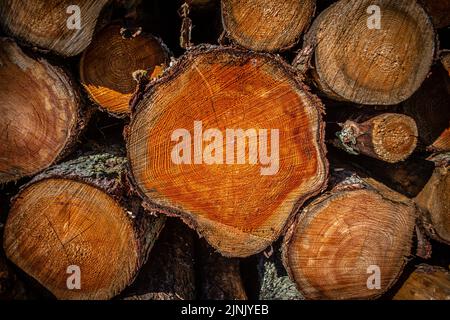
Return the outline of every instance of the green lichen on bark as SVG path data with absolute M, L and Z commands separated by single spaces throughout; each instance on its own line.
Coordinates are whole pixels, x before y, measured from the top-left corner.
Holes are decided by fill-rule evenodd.
M 66 179 L 70 179 L 88 184 L 98 188 L 107 193 L 123 204 L 124 201 L 127 202 L 127 198 L 130 188 L 126 180 L 127 164 L 127 159 L 124 157 L 105 152 L 96 154 L 82 156 L 78 158 L 53 166 L 48 169 L 34 178 L 30 183 L 35 183 L 42 180 L 55 178 Z
M 93 155 L 83 156 L 76 159 L 65 162 L 51 168 L 47 171 L 45 173 L 49 175 L 55 174 L 53 175 L 76 176 L 81 178 L 102 179 L 112 179 L 120 177 L 126 169 L 127 159 L 124 157 L 117 156 L 107 153 L 101 153 Z
M 268 259 L 263 253 L 258 257 L 257 268 L 260 286 L 259 293 L 259 300 L 304 300 L 304 298 L 297 289 L 295 284 L 289 277 L 286 270 L 282 264 L 280 244 L 276 243 L 273 249 L 273 253 Z

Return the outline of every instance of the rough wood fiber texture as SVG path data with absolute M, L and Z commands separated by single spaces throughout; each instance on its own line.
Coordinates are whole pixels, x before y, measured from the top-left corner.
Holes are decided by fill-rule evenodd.
M 0 0 L 0 24 L 4 31 L 30 45 L 54 52 L 63 56 L 74 56 L 82 52 L 89 44 L 96 26 L 97 20 L 103 8 L 110 0 L 36 0 L 32 1 L 14 0 Z M 68 21 L 75 12 L 69 6 L 78 6 L 80 15 L 81 29 L 68 29 Z
M 132 119 L 127 131 L 127 147 L 132 179 L 149 207 L 171 215 L 180 216 L 185 222 L 204 236 L 209 243 L 225 256 L 244 257 L 261 251 L 279 237 L 296 210 L 306 199 L 318 193 L 326 184 L 328 164 L 325 155 L 321 102 L 296 79 L 294 71 L 279 58 L 230 48 L 208 47 L 193 48 L 159 79 L 135 96 Z M 242 129 L 242 139 L 237 139 L 229 132 Z M 203 134 L 200 129 L 207 133 L 204 148 L 200 145 Z M 264 153 L 273 160 L 265 162 Z M 174 138 L 182 129 L 183 135 Z
M 168 50 L 161 40 L 148 34 L 140 33 L 133 35 L 125 35 L 125 30 L 118 23 L 106 27 L 97 34 L 91 44 L 83 54 L 80 63 L 80 75 L 81 81 L 93 100 L 103 109 L 118 116 L 129 114 L 129 102 L 137 85 L 132 73 L 140 70 L 145 71 L 149 78 L 155 77 L 170 61 Z
M 126 159 L 108 154 L 99 154 L 79 158 L 53 167 L 35 178 L 32 182 L 25 186 L 13 201 L 5 228 L 4 247 L 7 257 L 20 268 L 39 282 L 59 299 L 109 299 L 116 295 L 132 281 L 141 265 L 146 261 L 148 253 L 163 226 L 165 218 L 152 216 L 144 212 L 140 204 L 140 199 L 132 196 L 125 180 Z M 71 290 L 66 286 L 70 274 L 66 273 L 70 266 L 78 266 L 80 270 L 81 288 Z
M 415 121 L 410 117 L 405 115 L 392 113 L 385 113 L 360 123 L 349 120 L 342 124 L 342 130 L 336 133 L 336 144 L 351 154 L 363 154 L 386 162 L 395 163 L 404 160 L 409 157 L 416 147 L 418 133 Z
M 275 245 L 272 254 L 269 258 L 264 254 L 260 254 L 257 259 L 257 267 L 259 282 L 259 290 L 258 299 L 263 300 L 304 300 L 304 298 L 297 289 L 295 284 L 289 277 L 281 261 L 281 248 L 277 245 Z
M 204 239 L 199 241 L 196 263 L 197 263 L 199 290 L 199 299 L 204 300 L 246 300 L 247 296 L 243 284 L 240 271 L 240 263 L 239 259 L 233 258 L 226 258 L 215 252 L 212 247 L 210 247 Z
M 194 260 L 194 239 L 195 235 L 193 231 L 176 219 L 168 219 L 162 232 L 150 254 L 148 261 L 141 269 L 134 283 L 124 291 L 120 298 L 127 300 L 195 300 L 196 294 Z
M 435 38 L 432 24 L 425 12 L 414 0 L 342 0 L 330 6 L 318 16 L 305 37 L 304 48 L 295 59 L 294 63 L 302 72 L 312 63 L 312 74 L 317 85 L 324 93 L 337 100 L 344 100 L 367 105 L 393 105 L 405 100 L 417 90 L 428 73 L 433 60 L 435 48 Z M 370 15 L 366 12 L 371 5 L 379 5 L 381 13 L 381 29 L 369 29 L 368 22 Z
M 283 261 L 286 268 L 301 294 L 307 299 L 363 299 L 376 298 L 388 290 L 399 276 L 410 254 L 414 227 L 417 214 L 415 207 L 411 201 L 370 178 L 362 178 L 345 170 L 335 172 L 331 181 L 332 189 L 306 206 L 298 216 L 298 221 L 288 230 L 283 247 Z M 369 277 L 374 274 L 370 266 L 378 266 L 380 273 L 380 289 L 368 289 Z
M 442 28 L 450 26 L 450 0 L 420 0 L 420 2 L 430 16 L 435 27 L 438 28 Z
M 6 38 L 0 38 L 0 184 L 17 180 L 23 177 L 32 175 L 45 169 L 66 154 L 76 141 L 81 129 L 86 125 L 87 115 L 83 110 L 82 102 L 78 91 L 73 82 L 64 71 L 41 58 L 36 59 L 25 54 L 14 41 Z
M 248 1 L 234 0 L 222 0 L 221 4 L 222 8 L 222 19 L 224 30 L 229 38 L 237 44 L 245 48 L 257 51 L 273 52 L 291 48 L 297 43 L 303 33 L 309 25 L 315 12 L 316 0 L 289 0 L 285 1 L 273 0 L 252 0 Z
M 396 300 L 450 300 L 450 272 L 444 268 L 422 264 L 418 266 L 414 272 L 409 277 L 396 294 L 393 299 Z
M 437 65 L 432 70 L 432 74 L 424 82 L 420 89 L 409 99 L 403 103 L 404 112 L 415 120 L 417 124 L 419 133 L 419 147 L 428 151 L 437 152 L 450 151 L 450 78 L 446 71 L 441 65 Z
M 422 210 L 423 212 L 423 224 L 428 233 L 432 238 L 450 245 L 450 159 L 450 153 L 443 153 L 431 157 L 430 160 L 435 162 L 436 167 L 430 179 L 421 192 L 416 196 L 415 201 Z

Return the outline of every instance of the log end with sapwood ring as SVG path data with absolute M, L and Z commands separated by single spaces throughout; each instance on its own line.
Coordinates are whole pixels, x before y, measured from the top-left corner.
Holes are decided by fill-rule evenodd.
M 222 20 L 225 31 L 228 37 L 241 46 L 252 50 L 259 51 L 274 52 L 289 48 L 296 44 L 308 26 L 314 14 L 316 5 L 316 0 L 290 0 L 286 1 L 270 0 L 253 0 L 249 1 L 231 0 L 222 0 Z
M 4 247 L 7 257 L 20 268 L 39 282 L 59 299 L 111 299 L 132 282 L 140 266 L 146 261 L 148 253 L 164 224 L 164 217 L 152 216 L 144 212 L 137 197 L 129 197 L 129 190 L 125 181 L 126 159 L 108 154 L 99 154 L 79 158 L 53 167 L 39 175 L 23 188 L 14 200 L 6 223 L 4 237 Z
M 159 39 L 148 34 L 142 33 L 135 34 L 128 37 L 123 34 L 120 25 L 114 24 L 106 27 L 100 32 L 95 37 L 91 44 L 83 54 L 80 63 L 80 75 L 81 81 L 93 100 L 103 109 L 113 114 L 122 115 L 130 113 L 129 102 L 136 87 L 136 81 L 132 78 L 135 71 L 142 70 L 146 72 L 150 78 L 155 70 L 157 70 L 159 66 L 168 64 L 170 60 L 168 49 Z
M 283 246 L 283 262 L 291 278 L 295 282 L 300 293 L 307 299 L 369 299 L 378 297 L 389 289 L 399 276 L 411 252 L 412 239 L 417 212 L 413 202 L 369 178 L 363 178 L 345 171 L 338 171 L 332 178 L 331 183 L 337 183 L 331 190 L 306 206 L 299 215 L 297 223 L 292 225 L 285 238 Z
M 435 49 L 435 37 L 432 23 L 423 9 L 415 1 L 405 0 L 341 0 L 323 11 L 316 19 L 305 37 L 304 48 L 310 48 L 313 61 L 315 81 L 324 93 L 337 100 L 344 100 L 367 105 L 393 105 L 405 100 L 415 92 L 426 77 L 433 61 Z
M 384 113 L 360 123 L 353 121 L 346 121 L 342 126 L 342 130 L 337 133 L 338 145 L 353 154 L 363 154 L 386 162 L 395 163 L 404 160 L 409 157 L 416 147 L 417 143 L 418 130 L 415 121 L 410 117 L 405 115 L 392 113 Z
M 434 161 L 436 166 L 432 176 L 421 192 L 417 196 L 415 199 L 416 204 L 423 210 L 423 224 L 429 235 L 433 238 L 437 240 L 450 245 L 450 162 L 450 152 L 434 155 L 428 159 Z
M 17 180 L 23 177 L 32 175 L 45 169 L 51 165 L 67 152 L 75 142 L 80 130 L 86 124 L 86 116 L 82 111 L 82 105 L 79 93 L 73 82 L 63 70 L 50 64 L 45 59 L 35 59 L 25 54 L 14 41 L 6 38 L 0 38 L 0 169 L 0 184 Z
M 325 187 L 329 165 L 325 157 L 324 134 L 321 103 L 295 76 L 295 71 L 280 58 L 231 48 L 203 46 L 191 49 L 157 81 L 135 95 L 131 122 L 127 130 L 127 146 L 131 178 L 150 208 L 156 208 L 169 215 L 179 216 L 189 225 L 206 238 L 209 243 L 225 256 L 245 257 L 261 251 L 279 237 L 299 205 Z
M 54 52 L 63 56 L 74 56 L 80 53 L 89 45 L 96 26 L 97 20 L 102 10 L 110 0 L 41 0 L 33 1 L 11 0 L 3 0 L 0 5 L 0 24 L 6 33 L 20 39 L 24 42 L 30 45 Z
M 393 298 L 393 300 L 450 300 L 450 272 L 442 267 L 433 266 L 421 264 L 416 269 L 408 278 Z

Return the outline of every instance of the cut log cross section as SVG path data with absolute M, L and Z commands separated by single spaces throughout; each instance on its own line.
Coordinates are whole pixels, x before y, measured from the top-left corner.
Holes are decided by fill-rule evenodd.
M 426 77 L 433 61 L 435 46 L 433 25 L 423 9 L 413 0 L 346 0 L 337 2 L 321 13 L 316 19 L 305 37 L 304 48 L 295 61 L 304 61 L 303 55 L 307 52 L 313 53 L 313 75 L 320 89 L 334 99 L 370 105 L 393 105 L 405 100 L 415 92 Z M 379 19 L 380 24 L 371 24 L 371 19 Z
M 127 38 L 121 34 L 121 27 L 117 24 L 112 24 L 101 31 L 94 39 L 92 43 L 83 54 L 80 63 L 80 75 L 81 81 L 89 93 L 91 98 L 103 109 L 112 114 L 119 116 L 129 114 L 129 103 L 137 84 L 133 76 L 134 71 L 144 71 L 148 73 L 148 77 L 151 78 L 154 71 L 165 67 L 169 62 L 169 54 L 168 50 L 160 40 L 148 34 L 138 34 Z
M 412 240 L 415 222 L 417 215 L 416 209 L 412 201 L 369 178 L 362 178 L 348 171 L 337 171 L 332 180 L 334 188 L 305 207 L 300 214 L 297 223 L 292 225 L 285 238 L 283 249 L 283 260 L 286 268 L 301 294 L 308 299 L 363 299 L 376 298 L 388 290 L 398 278 L 411 252 Z
M 30 45 L 54 52 L 63 56 L 74 56 L 80 53 L 89 45 L 97 23 L 97 20 L 103 8 L 111 0 L 40 0 L 32 1 L 10 0 L 2 0 L 0 8 L 0 24 L 8 34 L 17 38 Z
M 392 163 L 394 163 L 405 160 L 416 149 L 418 132 L 416 124 L 414 120 L 406 115 L 390 113 L 386 113 L 374 117 L 366 121 L 359 123 L 349 120 L 342 125 L 342 130 L 337 133 L 340 145 L 350 153 L 361 153 L 377 159 Z
M 38 176 L 20 192 L 14 200 L 7 221 L 4 234 L 4 247 L 7 257 L 20 268 L 39 282 L 59 299 L 111 299 L 132 282 L 138 270 L 146 260 L 150 249 L 164 224 L 165 218 L 147 215 L 140 206 L 140 200 L 125 197 L 130 195 L 124 180 L 126 158 L 104 154 L 99 154 L 81 158 L 55 166 Z
M 137 95 L 133 107 L 135 111 L 128 129 L 127 146 L 132 178 L 148 205 L 171 215 L 181 216 L 184 221 L 204 236 L 213 247 L 226 256 L 247 256 L 261 251 L 279 237 L 297 207 L 324 187 L 326 181 L 328 164 L 325 157 L 321 103 L 295 78 L 296 74 L 290 67 L 279 59 L 266 54 L 257 54 L 230 48 L 202 47 L 191 50 L 159 80 Z
M 308 26 L 315 12 L 316 0 L 287 0 L 283 1 L 275 0 L 249 0 L 245 1 L 235 0 L 222 0 L 222 18 L 224 29 L 230 39 L 241 46 L 251 50 L 271 52 L 287 49 L 295 45 Z
M 0 184 L 17 180 L 23 177 L 35 174 L 47 168 L 63 156 L 74 144 L 80 131 L 87 122 L 86 113 L 83 113 L 80 95 L 73 82 L 65 72 L 59 68 L 52 65 L 43 59 L 36 59 L 25 54 L 14 41 L 4 38 L 0 38 L 0 180 Z

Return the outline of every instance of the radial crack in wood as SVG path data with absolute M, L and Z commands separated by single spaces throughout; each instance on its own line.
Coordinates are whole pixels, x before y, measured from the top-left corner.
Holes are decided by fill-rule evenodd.
M 304 85 L 298 82 L 292 69 L 278 58 L 230 48 L 200 47 L 189 51 L 160 79 L 135 96 L 132 119 L 127 131 L 127 147 L 132 179 L 150 208 L 157 208 L 166 214 L 181 216 L 184 221 L 199 232 L 214 247 L 225 256 L 248 256 L 263 250 L 280 235 L 298 207 L 308 198 L 323 189 L 327 178 L 321 103 Z

